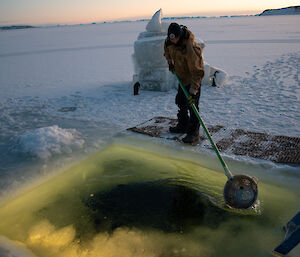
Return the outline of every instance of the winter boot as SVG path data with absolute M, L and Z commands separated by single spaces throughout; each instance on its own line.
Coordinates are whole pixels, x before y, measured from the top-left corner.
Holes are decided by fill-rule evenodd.
M 178 124 L 176 126 L 172 127 L 169 128 L 170 133 L 183 133 L 181 134 L 187 133 L 188 129 L 189 121 L 188 111 L 187 108 L 180 108 L 177 115 Z
M 183 134 L 187 132 L 187 126 L 181 125 L 183 124 L 178 123 L 176 126 L 170 127 L 169 128 L 170 133 L 181 133 Z
M 195 145 L 200 141 L 199 128 L 198 129 L 193 131 L 194 132 L 187 133 L 187 135 L 181 140 L 185 143 Z

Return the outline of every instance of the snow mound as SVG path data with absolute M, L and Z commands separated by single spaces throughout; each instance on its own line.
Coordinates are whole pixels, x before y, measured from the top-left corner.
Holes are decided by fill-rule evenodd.
M 3 236 L 0 236 L 0 256 L 3 257 L 35 257 L 35 255 L 29 250 L 20 242 L 13 241 Z
M 21 152 L 26 153 L 38 158 L 43 159 L 49 159 L 53 155 L 61 154 L 65 153 L 70 154 L 74 150 L 82 148 L 85 142 L 83 139 L 80 139 L 80 133 L 75 129 L 65 129 L 59 128 L 56 124 L 54 126 L 39 128 L 29 132 L 24 133 L 18 137 L 18 141 L 21 146 Z

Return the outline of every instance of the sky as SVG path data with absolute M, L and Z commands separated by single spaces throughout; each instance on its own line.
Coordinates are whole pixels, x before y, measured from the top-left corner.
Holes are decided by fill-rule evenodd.
M 31 25 L 54 24 L 69 24 L 99 22 L 106 21 L 151 18 L 154 13 L 162 7 L 164 17 L 185 15 L 206 16 L 232 15 L 237 14 L 256 14 L 261 12 L 266 9 L 278 8 L 299 5 L 299 0 L 204 0 L 149 0 L 145 1 L 137 0 L 0 0 L 0 25 L 9 25 L 26 24 Z

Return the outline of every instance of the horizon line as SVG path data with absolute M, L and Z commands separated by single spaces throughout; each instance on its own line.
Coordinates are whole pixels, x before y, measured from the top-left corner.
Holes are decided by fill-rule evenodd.
M 132 22 L 137 22 L 150 21 L 152 17 L 151 15 L 151 18 L 129 19 L 103 20 L 105 21 L 84 22 L 75 23 L 69 22 L 63 23 L 65 22 L 55 23 L 43 23 L 34 25 L 27 23 L 15 23 L 4 25 L 0 25 L 0 28 L 6 27 L 23 26 L 39 27 L 64 26 L 86 25 L 99 24 L 113 23 Z M 258 16 L 261 14 L 259 13 L 255 14 L 246 14 L 224 15 L 213 15 L 209 16 L 201 15 L 194 15 L 190 16 L 186 15 L 180 16 L 175 16 L 163 17 L 162 20 L 186 19 L 197 19 L 218 18 L 224 18 L 245 17 Z
M 152 15 L 146 15 L 150 18 L 137 17 L 137 16 L 126 17 L 111 19 L 105 19 L 101 20 L 95 19 L 94 20 L 87 18 L 87 21 L 68 21 L 62 22 L 64 21 L 52 22 L 34 22 L 34 21 L 26 23 L 18 21 L 10 21 L 6 20 L 0 21 L 0 27 L 19 26 L 24 26 L 28 25 L 37 27 L 44 26 L 54 26 L 59 25 L 63 26 L 72 25 L 82 25 L 93 24 L 110 23 L 125 22 L 146 21 L 151 19 Z M 169 19 L 192 18 L 213 18 L 232 17 L 255 16 L 257 16 L 267 10 L 274 10 L 285 9 L 293 7 L 300 7 L 299 4 L 295 6 L 289 6 L 260 10 L 262 9 L 244 10 L 232 10 L 212 12 L 210 11 L 204 12 L 201 16 L 201 14 L 192 13 L 170 14 L 166 17 L 161 18 L 163 19 Z

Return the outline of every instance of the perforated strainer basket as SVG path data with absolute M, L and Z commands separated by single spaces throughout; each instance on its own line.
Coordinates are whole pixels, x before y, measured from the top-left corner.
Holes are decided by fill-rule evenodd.
M 228 179 L 225 185 L 223 192 L 224 199 L 226 204 L 234 208 L 246 209 L 250 207 L 256 202 L 258 193 L 257 186 L 257 180 L 254 178 L 247 175 L 236 175 L 229 179 Z

